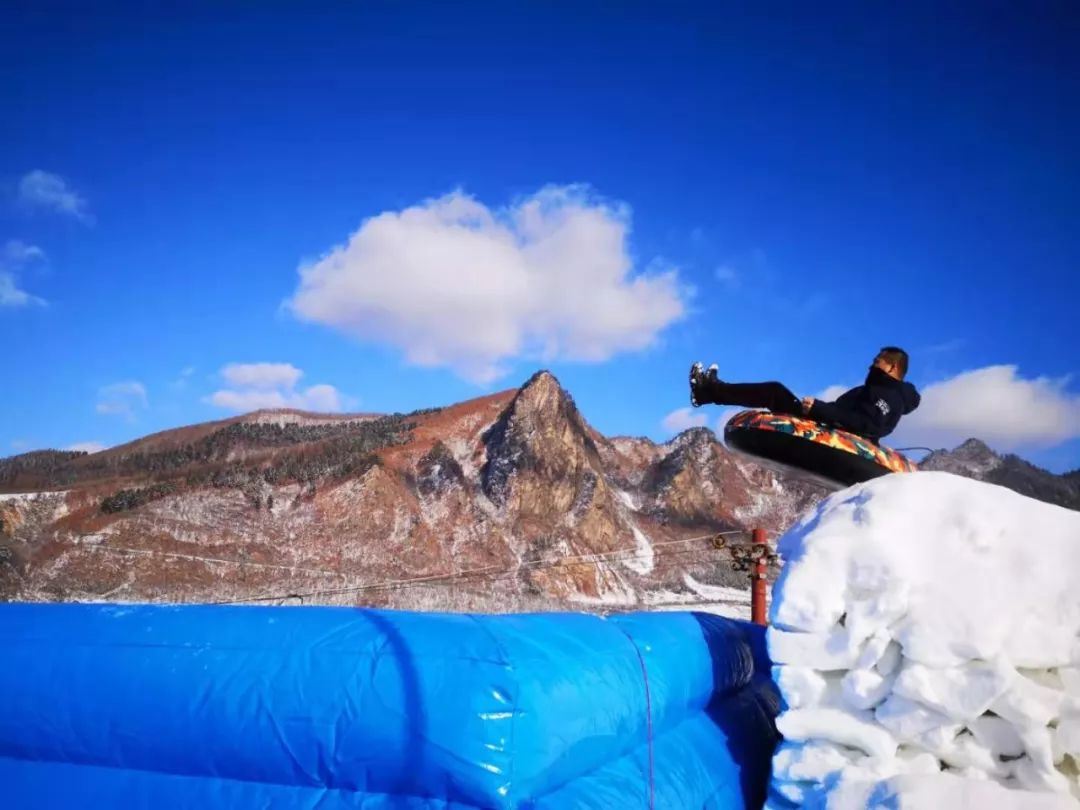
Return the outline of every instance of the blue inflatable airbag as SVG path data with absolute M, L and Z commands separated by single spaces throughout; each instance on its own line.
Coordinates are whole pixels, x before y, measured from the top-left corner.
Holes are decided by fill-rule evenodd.
M 739 807 L 761 803 L 775 737 L 776 707 L 760 628 L 712 616 L 686 613 L 632 614 L 608 619 L 582 614 L 475 616 L 331 608 L 0 604 L 0 789 L 8 807 L 355 807 L 374 808 Z

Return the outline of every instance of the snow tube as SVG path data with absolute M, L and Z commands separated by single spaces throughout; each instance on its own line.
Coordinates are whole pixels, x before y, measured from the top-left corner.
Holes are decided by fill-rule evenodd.
M 917 468 L 915 464 L 900 453 L 852 433 L 794 416 L 756 410 L 741 411 L 728 422 L 724 430 L 725 441 L 736 449 L 809 471 L 845 485 L 851 485 L 890 473 L 914 472 Z
M 71 807 L 223 808 L 268 807 L 471 810 L 475 808 L 590 808 L 707 807 L 717 810 L 762 806 L 776 737 L 773 721 L 778 707 L 761 628 L 705 614 L 645 613 L 606 618 L 581 614 L 471 616 L 334 608 L 0 604 L 0 790 L 4 808 Z

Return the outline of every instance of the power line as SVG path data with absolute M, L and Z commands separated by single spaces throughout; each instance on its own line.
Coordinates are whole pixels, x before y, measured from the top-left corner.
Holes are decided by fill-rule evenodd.
M 108 553 L 166 557 L 200 562 L 293 571 L 300 571 L 328 576 L 346 577 L 345 573 L 296 565 L 263 563 L 254 561 L 223 558 L 206 557 L 175 552 L 168 552 L 149 549 L 137 549 L 122 547 L 87 546 L 93 550 Z
M 649 549 L 615 549 L 610 551 L 546 557 L 523 561 L 513 568 L 500 568 L 493 565 L 442 574 L 436 574 L 297 593 L 266 593 L 251 597 L 218 601 L 210 604 L 238 604 L 332 596 L 373 591 L 399 590 L 403 588 L 427 585 L 444 585 L 475 577 L 486 577 L 489 582 L 517 576 L 525 570 L 578 565 L 594 565 L 606 562 L 625 562 L 654 555 L 655 550 L 707 540 L 747 534 L 745 530 L 720 531 L 674 540 L 652 542 Z M 210 557 L 149 549 L 136 549 L 120 547 L 90 546 L 93 550 L 110 553 L 156 556 L 215 564 L 222 564 L 309 573 L 326 576 L 345 577 L 343 572 L 296 565 L 264 563 L 247 560 Z M 697 553 L 697 549 L 665 551 L 664 557 L 668 558 Z
M 483 577 L 486 584 L 516 577 L 524 570 L 537 570 L 547 567 L 552 568 L 556 566 L 538 566 L 524 565 L 515 569 L 501 569 L 495 572 L 491 572 L 481 569 L 470 572 L 442 575 L 436 577 L 377 583 L 346 588 L 323 590 L 307 593 L 292 593 L 285 595 L 270 595 L 232 600 L 224 600 L 214 604 L 235 604 L 258 601 L 274 601 L 278 599 L 303 599 L 314 596 L 337 595 L 359 591 L 378 591 L 383 592 L 400 590 L 415 587 L 442 587 L 455 585 L 462 581 L 479 577 Z M 602 560 L 581 561 L 569 563 L 568 565 L 593 565 L 603 562 L 623 562 L 647 555 L 647 552 L 628 552 L 626 556 L 606 558 Z M 699 549 L 664 551 L 664 559 L 699 554 Z
M 400 585 L 381 587 L 377 584 L 369 589 L 384 591 L 392 591 L 410 587 L 447 586 L 457 585 L 457 581 L 472 578 L 466 574 L 451 580 L 451 574 L 441 579 L 423 582 L 406 582 Z M 522 569 L 505 569 L 493 574 L 479 574 L 475 576 L 485 576 L 484 583 L 486 584 L 516 577 Z M 601 560 L 572 563 L 570 565 L 596 564 L 602 562 L 624 562 L 646 556 L 649 552 L 628 552 L 626 556 Z M 663 551 L 663 557 L 665 561 L 680 557 L 700 554 L 701 548 Z M 302 594 L 291 594 L 289 598 L 299 598 Z M 532 570 L 539 570 L 546 566 L 535 566 Z
M 510 569 L 500 569 L 494 566 L 489 566 L 444 574 L 406 578 L 331 589 L 322 589 L 304 593 L 272 594 L 229 600 L 222 600 L 211 604 L 240 604 L 298 598 L 302 600 L 314 597 L 333 596 L 371 591 L 394 590 L 419 585 L 444 583 L 451 580 L 455 581 L 475 576 L 488 576 L 493 580 L 510 576 L 516 576 L 523 570 L 580 564 L 595 564 L 605 562 L 617 562 L 650 555 L 656 549 L 722 537 L 747 534 L 743 529 L 724 532 L 715 532 L 678 540 L 653 542 L 649 550 L 623 549 L 585 554 L 543 558 L 519 563 L 517 567 Z

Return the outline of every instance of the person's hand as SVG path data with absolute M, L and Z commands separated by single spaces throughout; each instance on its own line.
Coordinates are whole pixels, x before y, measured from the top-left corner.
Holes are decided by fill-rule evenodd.
M 809 396 L 803 398 L 801 402 L 804 414 L 808 414 L 812 408 L 815 402 L 815 398 Z

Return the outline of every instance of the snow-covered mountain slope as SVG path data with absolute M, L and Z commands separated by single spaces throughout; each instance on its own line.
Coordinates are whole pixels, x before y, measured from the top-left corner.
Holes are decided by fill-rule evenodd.
M 377 605 L 418 609 L 510 610 L 579 607 L 621 610 L 637 606 L 698 605 L 710 588 L 747 589 L 748 576 L 732 569 L 730 553 L 712 545 L 710 534 L 747 530 L 757 526 L 777 534 L 823 494 L 820 488 L 784 477 L 726 449 L 710 430 L 689 430 L 667 443 L 631 438 L 606 439 L 588 424 L 569 395 L 549 373 L 538 373 L 521 388 L 415 414 L 334 418 L 268 413 L 165 433 L 93 455 L 45 453 L 0 464 L 0 483 L 48 483 L 67 492 L 38 497 L 24 493 L 18 502 L 0 503 L 0 598 L 171 601 L 234 600 Z

